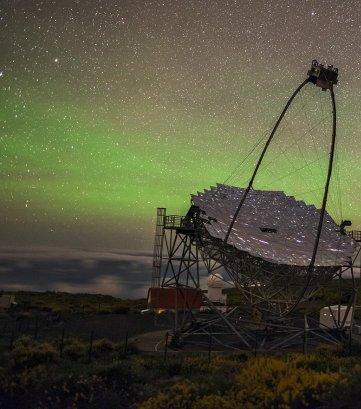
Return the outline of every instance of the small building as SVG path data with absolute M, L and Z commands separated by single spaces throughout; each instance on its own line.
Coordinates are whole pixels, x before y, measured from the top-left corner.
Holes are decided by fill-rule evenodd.
M 222 312 L 227 309 L 227 295 L 223 293 L 224 285 L 224 281 L 223 276 L 219 273 L 215 273 L 210 275 L 207 279 L 207 288 L 204 292 L 206 296 L 212 303 L 215 306 Z
M 15 296 L 13 295 L 2 294 L 1 296 L 0 294 L 0 311 L 3 310 L 8 310 L 11 306 L 16 304 L 15 300 Z
M 353 308 L 346 305 L 332 305 L 334 306 L 324 307 L 320 310 L 320 319 L 319 324 L 320 328 L 327 329 L 327 328 L 331 329 L 335 329 L 341 327 L 344 322 L 343 328 L 350 328 L 352 324 Z M 347 317 L 345 318 L 346 313 L 347 313 Z
M 163 310 L 167 311 L 170 310 L 193 310 L 200 309 L 203 304 L 202 293 L 199 288 L 182 287 L 153 287 L 148 289 L 148 306 L 152 309 L 158 311 Z

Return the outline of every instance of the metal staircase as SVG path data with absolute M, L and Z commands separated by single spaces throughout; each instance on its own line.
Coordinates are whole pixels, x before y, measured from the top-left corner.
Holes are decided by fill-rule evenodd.
M 155 234 L 154 238 L 153 255 L 152 283 L 151 284 L 152 287 L 159 287 L 160 285 L 161 270 L 162 252 L 164 232 L 164 222 L 166 215 L 166 208 L 157 208 L 157 214 Z

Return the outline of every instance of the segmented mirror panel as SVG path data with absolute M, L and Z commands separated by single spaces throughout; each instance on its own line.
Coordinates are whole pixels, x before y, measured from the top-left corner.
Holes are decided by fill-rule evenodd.
M 271 191 L 251 190 L 248 195 L 241 209 L 228 240 L 228 244 L 233 245 L 240 250 L 273 263 L 290 265 L 307 266 L 310 262 L 315 241 L 320 212 L 315 206 L 306 204 L 280 191 Z M 219 184 L 211 189 L 191 196 L 193 203 L 205 213 L 201 216 L 205 221 L 204 225 L 211 236 L 224 240 L 227 231 L 237 207 L 246 189 Z M 326 211 L 315 266 L 336 266 L 348 264 L 355 250 L 356 243 L 351 238 L 340 233 L 340 228 Z

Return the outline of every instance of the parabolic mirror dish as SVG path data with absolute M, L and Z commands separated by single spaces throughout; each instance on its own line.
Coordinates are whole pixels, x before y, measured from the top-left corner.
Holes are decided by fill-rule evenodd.
M 254 257 L 274 264 L 305 267 L 310 264 L 316 237 L 318 223 L 320 218 L 320 210 L 280 191 L 250 190 L 248 195 L 234 224 L 227 243 L 231 246 Z M 228 229 L 245 189 L 219 184 L 211 189 L 192 196 L 192 203 L 200 209 L 205 228 L 212 237 L 216 239 L 224 240 Z M 315 266 L 330 267 L 340 266 L 349 264 L 356 248 L 356 244 L 354 240 L 346 235 L 340 233 L 340 228 L 326 211 L 323 224 L 322 232 L 315 262 Z

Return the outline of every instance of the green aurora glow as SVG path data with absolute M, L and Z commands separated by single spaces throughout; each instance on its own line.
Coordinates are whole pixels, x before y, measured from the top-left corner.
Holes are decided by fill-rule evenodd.
M 60 39 L 67 52 L 59 46 L 48 55 L 28 51 L 24 70 L 24 56 L 19 56 L 8 46 L 13 63 L 3 60 L 4 74 L 0 79 L 3 104 L 0 110 L 2 155 L 1 162 L 2 241 L 8 243 L 27 243 L 134 248 L 150 248 L 156 207 L 166 207 L 171 214 L 185 213 L 189 204 L 190 194 L 225 180 L 262 134 L 271 127 L 293 89 L 303 80 L 311 60 L 319 50 L 304 49 L 297 54 L 297 66 L 291 65 L 294 55 L 284 48 L 272 61 L 275 71 L 261 64 L 254 68 L 256 48 L 249 51 L 248 60 L 244 60 L 245 44 L 232 52 L 227 47 L 204 49 L 200 46 L 202 57 L 183 55 L 174 67 L 169 56 L 184 49 L 182 44 L 172 52 L 161 39 L 158 43 L 144 43 L 136 57 L 123 54 L 123 45 L 91 60 L 85 45 L 71 45 L 75 27 Z M 288 153 L 261 173 L 256 181 L 256 188 L 283 190 L 316 205 L 320 203 L 327 161 L 331 117 L 329 95 L 315 88 L 306 91 L 295 105 L 264 163 L 275 161 L 283 149 Z M 336 89 L 339 128 L 336 166 L 328 209 L 338 223 L 342 217 L 353 220 L 355 229 L 361 226 L 360 207 L 357 190 L 361 174 L 358 163 L 361 102 L 355 90 L 359 85 L 358 79 L 346 80 L 350 67 L 341 65 L 346 56 L 338 58 L 337 49 L 327 59 L 340 64 L 340 83 Z M 228 182 L 241 186 L 246 183 L 262 144 L 260 144 L 246 165 Z M 30 43 L 42 44 L 51 50 L 51 39 L 41 39 L 32 22 L 29 37 L 20 37 L 17 41 L 30 47 Z M 324 130 L 322 122 L 303 143 L 292 145 L 293 141 L 313 126 L 324 113 L 326 120 Z M 277 183 L 278 179 L 306 160 L 312 165 Z M 6 30 L 21 33 L 20 27 L 10 22 Z M 287 54 L 286 73 L 281 70 Z M 155 50 L 159 51 L 159 62 L 152 54 Z M 257 51 L 266 47 L 261 39 Z M 198 38 L 188 40 L 197 45 Z

